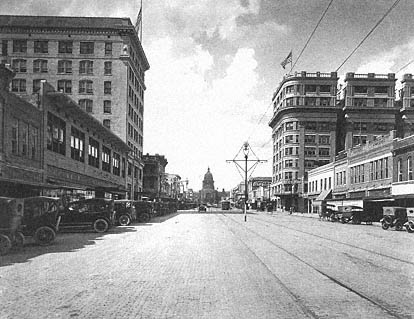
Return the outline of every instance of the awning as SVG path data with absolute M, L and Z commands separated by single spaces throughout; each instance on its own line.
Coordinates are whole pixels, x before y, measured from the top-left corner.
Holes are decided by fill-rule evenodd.
M 331 193 L 332 189 L 328 189 L 330 190 L 325 190 L 321 192 L 315 200 L 316 201 L 324 201 Z

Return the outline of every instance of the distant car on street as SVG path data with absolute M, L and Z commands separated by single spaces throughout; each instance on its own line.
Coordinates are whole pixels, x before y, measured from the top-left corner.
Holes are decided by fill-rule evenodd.
M 198 209 L 199 213 L 200 212 L 204 211 L 204 213 L 207 209 L 205 205 L 200 205 Z

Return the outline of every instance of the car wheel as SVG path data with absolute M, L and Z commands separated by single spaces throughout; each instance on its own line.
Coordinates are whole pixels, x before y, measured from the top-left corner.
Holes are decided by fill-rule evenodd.
M 109 227 L 109 223 L 104 219 L 102 218 L 98 218 L 100 219 L 95 220 L 93 224 L 93 227 L 94 231 L 100 233 L 108 231 Z
M 139 218 L 139 222 L 144 223 L 145 223 L 149 222 L 150 218 L 150 215 L 148 213 L 145 213 L 141 214 Z
M 10 250 L 12 246 L 11 240 L 8 238 L 10 237 L 0 234 L 0 255 L 6 255 Z
M 403 229 L 403 226 L 401 222 L 397 222 L 395 225 L 395 230 L 400 231 Z
M 414 231 L 414 222 L 411 222 L 411 221 L 406 225 L 406 229 L 409 233 L 413 233 Z
M 50 227 L 46 226 L 41 226 L 43 227 L 39 227 L 35 232 L 34 237 L 35 242 L 40 245 L 48 245 L 52 242 L 53 242 L 56 236 L 56 234 L 54 230 Z
M 118 221 L 121 226 L 127 226 L 131 223 L 131 219 L 128 215 L 124 214 L 119 217 Z
M 389 228 L 389 224 L 385 222 L 382 222 L 382 229 L 387 230 Z
M 18 232 L 15 235 L 14 242 L 14 246 L 17 248 L 22 248 L 24 246 L 25 238 L 23 234 L 24 233 Z

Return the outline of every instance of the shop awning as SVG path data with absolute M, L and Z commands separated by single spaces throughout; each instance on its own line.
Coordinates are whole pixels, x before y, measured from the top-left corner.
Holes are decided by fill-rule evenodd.
M 331 194 L 332 190 L 333 189 L 328 189 L 330 190 L 325 190 L 321 192 L 315 200 L 316 201 L 322 201 L 326 200 L 327 197 Z

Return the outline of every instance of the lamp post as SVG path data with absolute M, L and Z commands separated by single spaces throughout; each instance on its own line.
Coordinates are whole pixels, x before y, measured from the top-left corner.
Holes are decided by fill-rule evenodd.
M 247 187 L 248 187 L 247 175 L 248 169 L 247 170 L 247 165 L 249 150 L 249 145 L 246 141 L 243 146 L 243 151 L 245 159 L 245 191 L 244 210 L 244 219 L 245 223 L 247 220 L 247 209 L 248 195 L 248 191 Z

